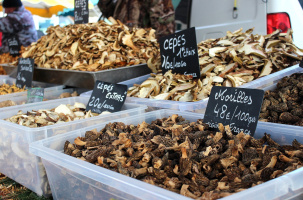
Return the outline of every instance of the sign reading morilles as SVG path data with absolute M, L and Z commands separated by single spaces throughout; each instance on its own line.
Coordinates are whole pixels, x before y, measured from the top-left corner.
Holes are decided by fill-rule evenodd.
M 163 74 L 169 70 L 172 70 L 173 73 L 185 74 L 186 75 L 191 75 L 195 78 L 200 78 L 200 70 L 196 38 L 195 27 L 167 36 L 163 37 L 159 39 L 161 57 L 162 69 Z
M 127 94 L 127 87 L 126 85 L 107 83 L 109 82 L 96 81 L 92 94 L 88 103 L 86 107 L 86 111 L 92 110 L 90 111 L 92 112 L 101 114 L 104 111 L 115 112 L 120 111 L 125 101 Z
M 88 4 L 88 0 L 75 0 L 74 5 L 75 5 L 74 10 L 74 18 L 75 24 L 81 24 L 88 23 L 89 15 Z
M 29 90 L 28 88 L 27 95 L 27 103 L 30 103 L 39 102 L 43 101 L 44 93 L 44 88 L 30 88 Z
M 25 86 L 27 87 L 25 88 L 30 88 L 32 85 L 33 76 L 34 66 L 34 60 L 30 58 L 19 58 L 18 61 L 18 65 L 16 81 L 16 86 L 20 88 L 22 88 Z
M 254 89 L 238 88 L 226 87 L 214 86 L 211 92 L 206 110 L 205 115 L 203 122 L 207 124 L 212 128 L 218 128 L 218 123 L 222 123 L 224 126 L 229 125 L 231 130 L 235 135 L 243 131 L 243 133 L 253 136 L 258 122 L 259 116 L 260 111 L 263 100 L 264 92 L 263 90 Z
M 15 56 L 19 56 L 20 53 L 19 52 L 21 47 L 20 46 L 19 40 L 18 39 L 16 35 L 14 35 L 9 37 L 8 36 L 7 42 L 8 40 L 9 51 L 10 55 Z

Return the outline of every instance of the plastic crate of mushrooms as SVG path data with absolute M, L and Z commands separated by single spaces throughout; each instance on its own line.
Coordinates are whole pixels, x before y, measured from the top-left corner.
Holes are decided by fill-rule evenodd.
M 287 33 L 280 33 L 280 30 L 277 30 L 271 34 L 265 35 L 252 34 L 253 28 L 244 32 L 240 29 L 232 33 L 228 31 L 225 37 L 217 39 L 210 39 L 200 42 L 198 46 L 199 61 L 201 72 L 201 78 L 193 81 L 189 75 L 180 75 L 174 74 L 169 71 L 164 74 L 160 73 L 153 75 L 145 81 L 140 84 L 135 85 L 129 89 L 128 96 L 132 97 L 156 99 L 159 100 L 169 100 L 185 102 L 193 102 L 205 99 L 209 96 L 213 85 L 218 86 L 237 87 L 250 82 L 256 79 L 284 69 L 299 63 L 303 55 L 303 51 L 294 45 L 291 37 L 292 31 L 290 28 Z M 154 65 L 148 65 L 156 73 L 160 65 L 160 55 L 154 59 Z
M 264 99 L 263 102 L 259 118 L 260 121 L 277 123 L 284 124 L 299 126 L 303 126 L 303 82 L 303 73 L 296 73 L 289 76 L 285 77 L 278 81 L 278 83 L 274 85 L 267 88 L 271 88 L 271 90 L 265 91 Z
M 107 121 L 109 117 L 112 119 L 117 119 L 138 114 L 143 113 L 146 107 L 132 104 L 124 104 L 120 112 L 104 114 L 98 115 L 99 114 L 84 111 L 89 98 L 77 97 L 66 98 L 29 104 L 19 105 L 12 107 L 1 108 L 0 117 L 0 164 L 1 172 L 12 179 L 40 195 L 50 195 L 50 190 L 47 178 L 41 160 L 29 152 L 29 144 L 35 141 L 62 134 L 66 132 L 80 129 L 84 127 Z
M 203 124 L 202 115 L 168 110 L 160 110 L 142 115 L 105 123 L 92 127 L 88 127 L 79 132 L 70 133 L 63 136 L 31 145 L 31 152 L 40 156 L 44 161 L 48 176 L 57 176 L 52 181 L 52 191 L 64 198 L 79 197 L 89 199 L 96 199 L 101 196 L 107 198 L 117 198 L 122 195 L 135 199 L 184 199 L 181 195 L 195 199 L 216 199 L 229 196 L 233 199 L 239 199 L 254 192 L 256 198 L 263 196 L 281 196 L 286 195 L 285 190 L 275 191 L 268 191 L 268 186 L 280 188 L 290 187 L 288 183 L 283 181 L 288 180 L 290 175 L 301 173 L 303 149 L 303 137 L 289 134 L 286 143 L 283 135 L 278 129 L 273 139 L 267 134 L 258 130 L 254 137 L 241 133 L 233 135 L 228 126 L 219 125 L 219 131 L 210 130 L 207 125 Z M 54 149 L 54 152 L 39 151 L 42 146 L 47 149 Z M 303 181 L 298 181 L 297 186 L 303 187 Z M 52 160 L 56 165 L 47 161 Z M 53 159 L 60 156 L 60 160 Z M 61 155 L 63 150 L 66 155 Z M 263 183 L 267 187 L 262 187 Z

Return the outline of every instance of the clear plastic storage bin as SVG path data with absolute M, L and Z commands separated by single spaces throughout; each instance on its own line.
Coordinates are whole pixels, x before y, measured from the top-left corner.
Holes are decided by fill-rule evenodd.
M 9 75 L 0 75 L 0 81 L 2 79 L 9 78 Z
M 33 81 L 32 84 L 33 87 L 39 87 L 44 88 L 45 92 L 61 90 L 66 86 L 62 85 L 57 85 L 45 83 Z M 16 80 L 17 79 L 6 76 L 4 77 L 0 77 L 0 85 L 5 84 L 7 84 L 12 85 L 16 83 Z M 5 96 L 5 98 L 9 98 L 19 96 L 27 96 L 27 92 L 26 91 L 24 92 L 20 92 L 9 94 L 4 95 L 0 95 L 0 99 Z
M 169 109 L 183 111 L 189 111 L 199 113 L 204 113 L 208 102 L 208 98 L 195 102 L 183 102 L 168 100 L 159 100 L 144 98 L 131 97 L 127 97 L 125 102 L 143 104 L 152 107 L 164 108 Z M 298 72 L 303 71 L 303 68 L 299 67 L 299 65 L 296 65 L 285 69 L 252 81 L 239 87 L 248 88 L 260 88 L 260 86 L 264 87 L 264 85 L 270 85 L 276 82 L 276 80 L 288 75 Z M 147 79 L 151 75 L 147 75 L 121 82 L 118 84 L 123 84 L 129 87 L 133 86 L 135 84 L 140 84 Z M 93 91 L 89 91 L 81 94 L 80 96 L 89 97 Z
M 130 199 L 159 200 L 188 200 L 189 198 L 181 195 L 126 176 L 67 155 L 63 153 L 63 149 L 65 141 L 72 141 L 79 136 L 83 137 L 86 131 L 94 129 L 101 130 L 108 122 L 93 126 L 88 127 L 36 142 L 30 144 L 30 152 L 42 158 L 43 163 L 46 169 L 54 199 L 62 200 L 69 199 L 85 199 L 89 200 L 112 199 Z M 288 174 L 262 184 L 232 195 L 223 199 L 242 200 L 267 200 L 288 197 L 293 197 L 299 195 L 303 186 L 303 179 L 301 177 L 303 173 L 303 167 Z M 136 125 L 145 121 L 148 123 L 156 119 L 170 116 L 173 114 L 178 114 L 191 121 L 195 121 L 204 117 L 205 115 L 188 112 L 183 112 L 163 109 L 117 120 L 111 120 L 111 122 L 118 121 L 127 124 L 132 124 Z M 256 138 L 261 138 L 265 132 L 272 133 L 272 138 L 277 142 L 281 144 L 291 144 L 292 140 L 296 138 L 299 142 L 303 142 L 303 135 L 298 132 L 290 130 L 284 130 L 277 127 L 272 127 L 265 123 L 259 123 L 255 135 Z
M 51 192 L 48 183 L 45 171 L 42 164 L 41 159 L 29 153 L 29 144 L 32 142 L 70 131 L 81 129 L 81 128 L 97 124 L 110 120 L 115 119 L 117 120 L 123 117 L 131 116 L 141 114 L 145 112 L 146 106 L 125 103 L 120 112 L 112 113 L 75 121 L 63 123 L 37 128 L 31 128 L 12 123 L 4 120 L 3 119 L 16 115 L 19 110 L 25 112 L 33 110 L 54 108 L 62 104 L 70 104 L 72 105 L 76 102 L 80 102 L 86 104 L 89 100 L 89 98 L 81 97 L 73 97 L 56 100 L 53 100 L 31 104 L 20 105 L 12 107 L 2 108 L 0 110 L 0 172 L 40 195 L 48 196 Z
M 258 124 L 261 124 L 258 126 L 263 127 L 263 124 L 266 124 L 265 128 L 266 127 L 275 127 L 274 131 L 271 130 L 267 130 L 267 133 L 271 134 L 274 138 L 274 132 L 277 129 L 282 130 L 280 131 L 286 133 L 290 132 L 292 136 L 293 135 L 296 136 L 296 137 L 301 135 L 302 137 L 303 133 L 303 128 L 302 126 L 298 126 L 292 125 L 284 124 L 269 122 L 263 122 L 259 121 Z M 265 91 L 272 90 L 276 89 L 277 82 L 278 82 L 284 77 L 280 77 L 280 79 L 276 80 L 274 83 L 274 84 L 268 86 L 265 84 L 260 84 L 258 87 L 263 90 Z M 290 76 L 291 74 L 287 75 Z M 296 73 L 295 71 L 294 73 Z M 262 126 L 261 125 L 262 123 Z M 289 139 L 289 136 L 288 137 Z
M 68 88 L 70 89 L 64 89 L 52 90 L 48 91 L 48 90 L 44 92 L 44 100 L 50 100 L 59 99 L 59 96 L 63 93 L 67 93 L 65 92 L 72 93 L 78 89 Z M 0 96 L 0 103 L 4 101 L 6 101 L 10 100 L 16 103 L 16 105 L 21 105 L 26 103 L 27 101 L 27 95 L 23 95 L 12 97 L 11 97 L 8 95 L 4 95 Z

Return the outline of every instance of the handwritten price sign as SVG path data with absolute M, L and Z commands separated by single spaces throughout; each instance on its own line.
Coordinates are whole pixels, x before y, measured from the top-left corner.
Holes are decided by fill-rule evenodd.
M 195 27 L 188 29 L 159 39 L 161 57 L 162 69 L 163 73 L 171 69 L 173 73 L 177 73 L 187 75 L 191 75 L 195 78 L 200 78 L 200 69 L 197 48 L 197 44 L 196 40 Z
M 30 88 L 32 85 L 33 76 L 34 66 L 34 60 L 30 58 L 19 58 L 18 61 L 18 65 L 16 81 L 16 85 L 17 87 L 22 88 L 25 86 L 28 88 Z
M 92 94 L 86 108 L 87 111 L 91 110 L 92 112 L 101 114 L 104 111 L 115 112 L 120 111 L 125 101 L 127 94 L 127 87 L 126 85 L 114 84 L 100 81 L 96 81 Z
M 229 125 L 233 133 L 239 133 L 242 131 L 246 134 L 253 135 L 255 131 L 258 121 L 260 111 L 263 100 L 264 92 L 263 90 L 253 89 L 238 88 L 224 87 L 214 86 L 211 92 L 206 110 L 204 119 L 204 123 L 208 124 L 212 128 L 218 128 L 218 123 L 222 123 L 225 127 L 225 125 Z
M 15 56 L 19 56 L 20 53 L 19 53 L 21 46 L 18 39 L 16 35 L 12 35 L 14 36 L 10 36 L 8 39 L 8 41 L 9 51 L 10 55 Z
M 89 15 L 88 4 L 88 0 L 75 0 L 74 14 L 74 18 L 75 24 L 81 24 L 88 23 Z
M 32 103 L 39 102 L 43 101 L 44 95 L 44 88 L 30 88 L 29 90 L 28 88 L 27 97 L 27 103 Z

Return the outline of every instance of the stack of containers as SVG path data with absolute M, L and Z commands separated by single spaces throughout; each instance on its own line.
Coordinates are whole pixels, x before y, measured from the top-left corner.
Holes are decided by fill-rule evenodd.
M 150 107 L 158 108 L 162 108 L 183 111 L 187 111 L 199 113 L 204 113 L 208 102 L 208 98 L 195 102 L 184 102 L 168 100 L 159 100 L 146 98 L 128 97 L 125 101 L 129 103 L 134 103 L 146 105 Z M 260 86 L 264 87 L 264 85 L 270 85 L 274 83 L 281 78 L 297 72 L 303 71 L 303 68 L 299 67 L 299 64 L 285 69 L 257 79 L 239 87 L 248 88 L 259 88 Z M 118 84 L 123 84 L 129 87 L 133 86 L 135 84 L 140 84 L 146 80 L 150 75 L 143 76 L 126 81 L 121 82 Z M 87 97 L 91 95 L 92 91 L 90 91 L 79 95 Z
M 9 107 L 0 109 L 0 168 L 2 173 L 40 195 L 49 196 L 51 193 L 45 171 L 40 159 L 37 157 L 29 153 L 29 144 L 32 142 L 70 131 L 77 130 L 81 128 L 91 126 L 108 120 L 109 119 L 115 119 L 117 120 L 124 117 L 142 114 L 147 107 L 142 105 L 138 105 L 125 103 L 120 112 L 101 115 L 95 117 L 68 122 L 37 128 L 31 128 L 12 123 L 4 120 L 5 119 L 15 115 L 21 110 L 24 114 L 28 111 L 43 109 L 50 109 L 55 108 L 62 104 L 68 104 L 73 105 L 77 102 L 87 104 L 90 98 L 80 97 L 70 97 L 72 98 L 67 98 L 42 102 Z
M 116 121 L 118 120 L 112 120 L 97 125 L 73 131 L 47 139 L 31 143 L 30 148 L 30 152 L 42 158 L 42 160 L 47 172 L 54 199 L 112 199 L 133 199 L 156 200 L 173 200 L 177 199 L 184 200 L 190 200 L 187 197 L 123 175 L 67 155 L 63 153 L 63 149 L 65 141 L 72 141 L 79 136 L 84 137 L 85 132 L 96 128 L 99 132 L 107 123 Z M 303 191 L 299 190 L 303 187 L 303 180 L 299 178 L 303 171 L 303 167 L 280 177 L 237 193 L 222 199 L 239 200 L 245 199 L 247 200 L 260 199 L 260 200 L 293 198 L 297 196 Z M 128 124 L 139 124 L 144 121 L 150 123 L 151 121 L 176 114 L 180 115 L 187 120 L 192 122 L 204 118 L 203 114 L 176 111 L 163 109 L 121 119 L 119 121 Z M 267 130 L 271 130 L 273 140 L 282 145 L 291 144 L 293 138 L 303 143 L 303 136 L 296 132 L 285 132 L 285 130 L 274 127 L 267 123 L 260 122 L 257 127 L 254 137 L 261 138 Z
M 178 114 L 191 121 L 203 118 L 202 114 L 187 113 L 183 111 L 204 113 L 209 98 L 196 102 L 184 102 L 144 99 L 131 97 L 126 100 L 121 112 L 109 114 L 87 119 L 39 128 L 29 128 L 2 120 L 14 115 L 20 110 L 24 112 L 33 110 L 54 108 L 62 104 L 72 104 L 79 102 L 86 104 L 91 93 L 84 93 L 81 97 L 77 97 L 12 107 L 0 109 L 0 152 L 0 164 L 1 172 L 40 195 L 48 196 L 51 192 L 48 184 L 49 180 L 54 199 L 98 199 L 102 198 L 107 199 L 189 199 L 180 195 L 128 177 L 63 154 L 63 148 L 65 140 L 72 140 L 79 136 L 84 136 L 85 132 L 96 128 L 100 130 L 109 122 L 119 121 L 128 124 L 138 124 L 144 121 L 149 122 L 153 120 Z M 303 182 L 296 177 L 303 171 L 299 169 L 288 174 L 226 198 L 224 199 L 269 199 L 294 197 L 302 192 Z M 271 123 L 259 122 L 255 135 L 256 139 L 262 137 L 264 132 L 271 133 L 274 140 L 281 144 L 290 144 L 294 138 L 303 143 L 303 138 L 300 134 L 302 130 L 293 128 L 290 134 L 288 129 L 279 126 L 279 129 L 273 128 Z M 284 76 L 303 71 L 303 69 L 297 65 L 253 81 L 242 86 L 246 88 L 262 88 L 275 83 Z M 130 86 L 141 83 L 147 79 L 148 75 L 119 83 Z M 144 113 L 146 105 L 152 107 L 167 108 L 171 110 L 161 110 L 148 113 Z M 42 157 L 43 164 L 39 157 Z M 137 104 L 145 104 L 141 106 Z

